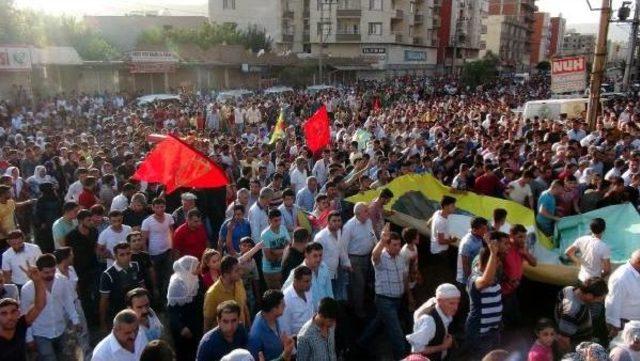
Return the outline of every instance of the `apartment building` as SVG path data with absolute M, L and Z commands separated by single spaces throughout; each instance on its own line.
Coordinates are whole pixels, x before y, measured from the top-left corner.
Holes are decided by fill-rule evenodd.
M 434 14 L 439 11 L 442 24 L 438 32 L 438 62 L 449 72 L 452 66 L 459 67 L 463 64 L 466 59 L 470 59 L 477 58 L 482 45 L 481 40 L 481 34 L 486 33 L 487 29 L 483 22 L 487 18 L 489 1 L 487 0 L 434 0 Z
M 539 12 L 535 12 L 534 30 L 531 36 L 531 45 L 530 62 L 531 66 L 535 66 L 540 62 L 549 59 L 550 53 L 551 27 L 550 17 L 549 13 Z
M 434 1 L 438 4 L 443 0 L 209 0 L 210 21 L 220 23 L 236 23 L 240 28 L 255 24 L 264 29 L 273 40 L 276 50 L 308 54 L 312 57 L 363 57 L 375 62 L 375 71 L 359 74 L 364 77 L 376 77 L 394 74 L 426 74 L 435 72 L 437 60 L 438 30 L 442 24 L 439 13 L 434 13 Z
M 557 17 L 552 17 L 550 21 L 550 42 L 549 51 L 550 57 L 560 56 L 562 51 L 565 32 L 566 24 L 566 20 L 561 15 Z
M 586 55 L 590 62 L 593 57 L 595 49 L 596 38 L 596 34 L 582 34 L 577 32 L 573 30 L 571 30 L 565 34 L 563 41 L 562 54 L 563 56 Z
M 489 50 L 500 58 L 502 69 L 512 71 L 530 71 L 530 54 L 532 49 L 531 36 L 534 31 L 535 14 L 536 9 L 535 4 L 535 0 L 489 0 L 489 15 L 486 20 L 487 32 L 481 35 L 481 41 L 486 47 L 480 51 L 480 56 L 484 56 Z

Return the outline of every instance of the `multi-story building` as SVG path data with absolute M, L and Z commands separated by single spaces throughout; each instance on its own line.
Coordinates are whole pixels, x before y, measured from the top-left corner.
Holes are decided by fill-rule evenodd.
M 481 42 L 485 44 L 485 48 L 480 51 L 480 56 L 484 56 L 489 50 L 500 58 L 502 70 L 524 71 L 529 70 L 530 66 L 531 40 L 531 35 L 534 31 L 535 11 L 535 0 L 489 0 L 489 15 L 486 21 L 487 30 L 486 34 L 481 34 Z
M 482 22 L 488 17 L 488 0 L 434 0 L 434 13 L 440 13 L 441 25 L 438 32 L 438 62 L 444 69 L 450 69 L 453 63 L 457 68 L 467 59 L 477 58 L 481 47 L 481 34 L 486 32 L 486 27 Z
M 540 62 L 549 59 L 550 51 L 550 39 L 551 35 L 550 30 L 550 17 L 549 13 L 537 12 L 533 15 L 535 16 L 534 27 L 534 31 L 531 35 L 531 45 L 530 62 L 531 66 L 534 66 Z
M 563 45 L 564 38 L 566 25 L 566 20 L 561 15 L 557 17 L 552 17 L 550 21 L 550 42 L 549 51 L 550 57 L 560 56 Z
M 209 0 L 210 21 L 220 23 L 235 23 L 241 28 L 254 24 L 264 29 L 273 40 L 276 49 L 280 51 L 290 50 L 295 53 L 307 53 L 314 57 L 364 57 L 375 61 L 376 74 L 360 74 L 364 76 L 378 76 L 390 73 L 430 73 L 436 70 L 437 57 L 438 31 L 442 25 L 438 11 L 434 12 L 434 2 L 438 10 L 441 0 Z
M 563 41 L 562 54 L 563 56 L 586 55 L 589 61 L 593 58 L 594 54 L 596 40 L 596 36 L 593 34 L 584 34 L 578 33 L 573 30 L 571 30 L 565 34 Z

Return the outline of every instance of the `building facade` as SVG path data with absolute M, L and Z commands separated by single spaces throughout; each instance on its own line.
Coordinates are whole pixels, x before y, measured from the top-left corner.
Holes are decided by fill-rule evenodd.
M 561 52 L 563 47 L 564 39 L 566 24 L 566 20 L 561 15 L 557 17 L 552 17 L 550 20 L 550 40 L 549 51 L 550 57 L 554 57 L 562 55 Z
M 596 39 L 596 36 L 593 34 L 584 34 L 578 33 L 574 31 L 570 31 L 565 34 L 563 39 L 562 56 L 568 56 L 583 55 L 587 56 L 588 61 L 591 61 L 594 55 Z
M 434 12 L 439 12 L 441 21 L 441 26 L 438 32 L 438 63 L 445 69 L 449 71 L 453 65 L 458 69 L 463 64 L 466 59 L 472 59 L 477 58 L 482 47 L 481 38 L 481 34 L 486 33 L 487 29 L 484 23 L 488 15 L 488 0 L 434 0 Z
M 439 12 L 441 0 L 237 0 L 209 0 L 210 21 L 220 23 L 236 23 L 240 28 L 255 24 L 264 29 L 273 40 L 276 50 L 280 52 L 306 53 L 310 57 L 359 57 L 366 58 L 375 62 L 373 71 L 363 70 L 362 77 L 376 77 L 395 74 L 428 74 L 436 71 L 438 38 L 438 32 L 442 24 Z
M 531 45 L 530 62 L 531 66 L 536 66 L 539 62 L 550 59 L 550 42 L 551 38 L 550 25 L 550 17 L 549 13 L 539 12 L 535 12 L 534 30 L 531 36 Z
M 535 0 L 489 0 L 489 15 L 486 21 L 487 30 L 486 34 L 481 34 L 481 41 L 486 47 L 480 51 L 480 56 L 484 56 L 489 50 L 500 58 L 502 71 L 530 71 L 530 56 L 532 49 L 531 36 L 534 32 L 535 12 Z

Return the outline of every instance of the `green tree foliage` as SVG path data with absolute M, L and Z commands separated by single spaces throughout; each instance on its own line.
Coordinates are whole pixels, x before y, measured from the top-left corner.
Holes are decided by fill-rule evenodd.
M 253 25 L 244 30 L 239 29 L 233 24 L 218 24 L 204 23 L 196 29 L 176 28 L 164 29 L 158 28 L 150 29 L 142 32 L 137 40 L 137 45 L 163 45 L 170 49 L 175 49 L 175 47 L 182 45 L 191 44 L 196 45 L 202 49 L 207 49 L 213 46 L 221 44 L 236 45 L 242 45 L 246 48 L 256 52 L 262 49 L 266 51 L 271 49 L 272 41 L 264 31 Z
M 40 47 L 51 46 L 71 46 L 76 49 L 81 57 L 86 60 L 107 60 L 116 58 L 120 56 L 119 51 L 102 36 L 89 28 L 83 22 L 69 16 L 53 16 L 33 11 L 16 9 L 12 0 L 0 0 L 0 43 L 11 44 L 26 44 Z
M 536 68 L 537 70 L 547 72 L 551 70 L 551 65 L 549 61 L 540 61 L 536 66 Z
M 474 88 L 480 85 L 493 81 L 497 75 L 497 68 L 499 60 L 492 52 L 488 52 L 482 59 L 466 63 L 462 70 L 461 79 L 464 85 Z

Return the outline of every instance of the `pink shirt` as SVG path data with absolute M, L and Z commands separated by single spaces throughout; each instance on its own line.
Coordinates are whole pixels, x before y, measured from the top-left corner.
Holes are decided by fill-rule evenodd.
M 553 353 L 551 347 L 549 347 L 542 345 L 537 342 L 535 342 L 531 348 L 528 355 L 528 361 L 553 361 Z

